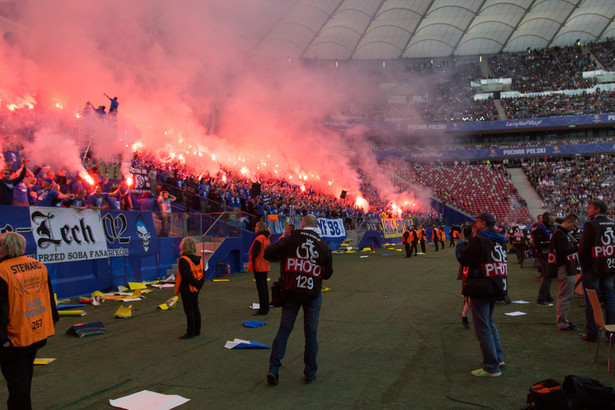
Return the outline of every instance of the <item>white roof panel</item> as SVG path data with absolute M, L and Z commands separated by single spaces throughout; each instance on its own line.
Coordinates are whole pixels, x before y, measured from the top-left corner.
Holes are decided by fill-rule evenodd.
M 538 48 L 569 45 L 577 40 L 584 42 L 596 41 L 615 36 L 615 0 L 362 0 L 296 0 L 295 7 L 276 24 L 262 40 L 258 47 L 270 53 L 312 59 L 390 59 L 482 55 L 504 52 L 524 51 L 528 48 Z

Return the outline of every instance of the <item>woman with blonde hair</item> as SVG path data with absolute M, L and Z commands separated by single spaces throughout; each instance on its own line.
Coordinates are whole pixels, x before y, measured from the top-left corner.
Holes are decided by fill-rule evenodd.
M 199 292 L 204 283 L 204 269 L 201 257 L 196 255 L 196 241 L 190 237 L 185 237 L 180 244 L 180 251 L 181 257 L 178 264 L 178 268 L 176 278 L 175 294 L 180 293 L 185 314 L 186 314 L 187 324 L 186 333 L 179 339 L 189 339 L 200 335 L 201 329 L 201 316 L 198 304 L 198 300 Z
M 0 235 L 0 367 L 7 384 L 8 392 L 7 409 L 31 409 L 31 387 L 33 375 L 33 364 L 38 350 L 46 344 L 47 338 L 55 334 L 54 324 L 59 318 L 50 279 L 45 265 L 35 259 L 25 256 L 26 240 L 22 235 L 14 232 L 8 232 Z

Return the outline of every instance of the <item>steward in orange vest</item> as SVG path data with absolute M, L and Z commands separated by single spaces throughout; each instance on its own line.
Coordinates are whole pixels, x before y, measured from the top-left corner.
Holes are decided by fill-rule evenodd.
M 255 315 L 266 315 L 269 310 L 269 295 L 267 281 L 267 276 L 270 269 L 270 262 L 264 258 L 264 252 L 266 247 L 270 245 L 270 232 L 265 222 L 258 220 L 255 229 L 257 235 L 249 251 L 249 270 L 253 272 L 259 299 L 259 308 Z
M 459 238 L 459 233 L 456 228 L 454 230 L 452 226 L 450 232 L 449 230 L 449 234 L 450 240 L 449 247 L 454 247 L 455 245 L 455 240 Z
M 196 256 L 199 260 L 197 265 L 194 260 L 185 254 L 180 260 L 177 271 L 176 280 L 175 294 L 177 294 L 185 288 L 187 283 L 187 290 L 194 293 L 199 291 L 202 286 L 202 282 L 198 282 L 203 278 L 204 271 L 201 259 L 200 257 Z M 180 267 L 181 261 L 184 261 L 188 263 L 188 270 L 184 269 L 184 275 L 182 275 Z M 184 280 L 184 286 L 182 286 L 182 277 Z M 190 275 L 187 274 L 189 269 Z
M 24 255 L 26 246 L 25 237 L 12 231 L 0 235 L 0 308 L 0 367 L 6 379 L 9 394 L 7 402 L 8 408 L 31 409 L 31 388 L 33 363 L 38 349 L 46 344 L 46 339 L 55 333 L 54 324 L 59 318 L 47 269 L 41 262 Z
M 419 234 L 420 240 L 419 238 L 422 253 L 425 254 L 426 252 L 426 243 L 427 237 L 425 228 L 421 225 L 420 228 Z
M 435 251 L 438 251 L 438 244 L 440 240 L 440 231 L 435 224 L 434 226 L 433 224 L 432 239 L 432 240 L 435 246 Z
M 405 250 L 406 254 L 406 257 L 409 258 L 412 256 L 412 251 L 411 244 L 413 235 L 411 231 L 409 226 L 406 226 L 406 229 L 403 234 L 402 238 L 402 242 L 404 245 Z
M 178 268 L 176 278 L 175 294 L 180 293 L 187 320 L 187 326 L 186 333 L 179 339 L 188 339 L 200 335 L 201 331 L 201 316 L 198 301 L 199 292 L 204 283 L 204 269 L 201 257 L 196 255 L 196 241 L 190 237 L 186 237 L 180 242 L 181 257 L 178 263 Z
M 53 312 L 51 306 L 53 298 L 50 293 L 49 280 L 46 267 L 37 260 L 24 256 L 6 259 L 0 265 L 0 277 L 6 284 L 7 288 L 9 309 L 8 314 L 8 319 L 4 341 L 10 341 L 11 345 L 17 347 L 25 347 L 46 339 L 48 337 L 54 335 L 54 329 Z

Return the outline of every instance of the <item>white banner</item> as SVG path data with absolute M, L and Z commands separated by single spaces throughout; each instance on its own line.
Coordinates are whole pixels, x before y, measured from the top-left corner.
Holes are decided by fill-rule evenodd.
M 40 262 L 47 263 L 55 263 L 77 261 L 104 258 L 116 255 L 110 255 L 108 250 L 100 211 L 88 209 L 82 210 L 51 207 L 30 207 L 30 221 L 33 235 L 37 245 L 37 257 Z
M 324 239 L 337 239 L 342 238 L 343 240 L 347 236 L 344 224 L 341 218 L 336 219 L 326 218 L 318 218 L 318 223 L 320 230 L 320 236 Z

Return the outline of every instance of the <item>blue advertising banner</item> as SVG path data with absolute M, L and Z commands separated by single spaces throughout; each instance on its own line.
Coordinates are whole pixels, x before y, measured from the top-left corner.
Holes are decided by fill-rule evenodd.
M 348 129 L 357 126 L 367 127 L 373 131 L 409 132 L 416 131 L 427 132 L 431 131 L 444 132 L 480 132 L 510 130 L 521 130 L 560 127 L 570 127 L 588 125 L 606 125 L 615 123 L 615 113 L 604 113 L 602 114 L 594 114 L 537 118 L 489 121 L 477 121 L 434 123 L 412 123 L 408 121 L 369 121 L 356 118 L 348 119 L 332 119 L 324 122 L 325 126 L 340 129 Z
M 591 143 L 589 144 L 557 145 L 551 145 L 513 148 L 476 149 L 460 150 L 444 150 L 440 151 L 430 150 L 405 150 L 399 147 L 392 147 L 387 149 L 374 151 L 379 159 L 430 160 L 442 159 L 447 160 L 496 159 L 535 156 L 542 157 L 556 155 L 574 155 L 604 153 L 610 153 L 615 151 L 615 144 L 611 143 Z

